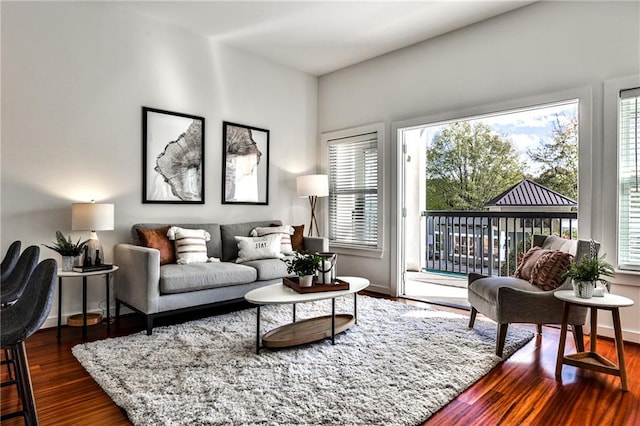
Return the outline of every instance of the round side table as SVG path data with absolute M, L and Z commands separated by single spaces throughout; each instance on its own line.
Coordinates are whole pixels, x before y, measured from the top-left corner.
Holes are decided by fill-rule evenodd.
M 62 298 L 62 279 L 64 278 L 81 277 L 83 286 L 83 305 L 81 322 L 82 320 L 82 335 L 83 339 L 87 339 L 87 299 L 86 295 L 87 291 L 87 277 L 105 275 L 106 299 L 107 325 L 107 332 L 110 332 L 110 323 L 109 319 L 110 305 L 110 292 L 109 287 L 110 275 L 119 269 L 119 267 L 114 265 L 109 269 L 84 272 L 65 272 L 58 268 L 58 314 L 57 337 L 61 337 Z
M 619 308 L 632 306 L 634 301 L 623 296 L 605 293 L 604 297 L 593 297 L 589 299 L 579 298 L 570 289 L 554 292 L 555 297 L 564 302 L 563 318 L 555 373 L 556 377 L 560 377 L 563 363 L 577 367 L 613 375 L 620 377 L 623 391 L 628 390 L 623 341 L 620 320 Z M 590 339 L 590 351 L 568 355 L 564 355 L 569 310 L 572 305 L 589 307 L 591 316 Z M 617 365 L 596 352 L 597 331 L 597 309 L 610 310 L 612 314 L 618 361 Z

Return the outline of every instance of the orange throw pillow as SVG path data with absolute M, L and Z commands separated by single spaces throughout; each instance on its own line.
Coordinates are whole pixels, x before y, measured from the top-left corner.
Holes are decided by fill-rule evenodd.
M 291 237 L 291 241 L 293 250 L 300 252 L 304 252 L 305 249 L 304 244 L 304 225 L 297 226 L 293 226 L 294 230 L 294 234 Z
M 293 226 L 292 227 L 294 230 L 294 234 L 290 237 L 291 239 L 292 249 L 301 253 L 305 251 L 304 240 L 304 223 L 303 225 Z M 271 224 L 272 227 L 280 226 L 282 225 L 276 224 Z
M 158 229 L 137 229 L 138 236 L 143 246 L 150 248 L 154 248 L 160 251 L 160 265 L 162 265 L 176 262 L 175 248 L 173 242 L 167 237 L 167 233 L 170 227 L 169 225 Z

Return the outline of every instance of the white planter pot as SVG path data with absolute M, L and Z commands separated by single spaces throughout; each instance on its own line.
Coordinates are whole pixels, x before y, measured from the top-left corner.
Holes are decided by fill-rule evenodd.
M 65 272 L 71 272 L 73 271 L 74 261 L 74 256 L 62 256 L 62 271 Z
M 592 298 L 594 290 L 596 286 L 596 282 L 577 282 L 573 281 L 572 283 L 574 290 L 574 295 L 581 298 L 588 299 Z
M 311 287 L 313 283 L 313 281 L 314 275 L 306 275 L 299 278 L 299 283 L 300 287 Z

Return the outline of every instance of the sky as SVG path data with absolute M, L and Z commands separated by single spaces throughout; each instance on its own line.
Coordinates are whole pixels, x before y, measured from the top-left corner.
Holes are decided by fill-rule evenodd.
M 483 122 L 488 125 L 496 132 L 506 137 L 511 141 L 518 152 L 527 172 L 534 174 L 539 170 L 539 166 L 530 160 L 527 154 L 527 150 L 534 149 L 539 145 L 541 140 L 551 140 L 556 118 L 562 122 L 568 121 L 573 116 L 578 116 L 578 100 L 509 112 L 503 112 L 485 116 L 466 119 L 472 124 Z M 410 130 L 411 134 L 406 136 L 408 141 L 419 137 L 423 142 L 430 144 L 435 134 L 454 121 L 442 123 L 434 123 L 419 129 Z M 464 117 L 455 121 L 465 121 Z M 423 130 L 421 137 L 418 135 Z

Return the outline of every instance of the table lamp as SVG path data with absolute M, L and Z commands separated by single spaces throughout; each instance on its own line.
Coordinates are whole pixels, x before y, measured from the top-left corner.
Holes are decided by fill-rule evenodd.
M 102 246 L 95 231 L 114 230 L 114 204 L 95 203 L 93 200 L 91 203 L 76 203 L 72 204 L 72 230 L 76 231 L 91 231 L 87 244 L 87 248 L 83 266 L 100 265 L 103 263 L 104 253 Z
M 315 210 L 317 202 L 317 197 L 324 197 L 329 195 L 328 180 L 328 175 L 316 174 L 297 177 L 297 195 L 300 197 L 308 197 L 309 199 L 311 210 L 311 216 L 308 236 L 313 236 L 314 228 L 318 237 L 319 235 L 319 230 L 315 213 Z

